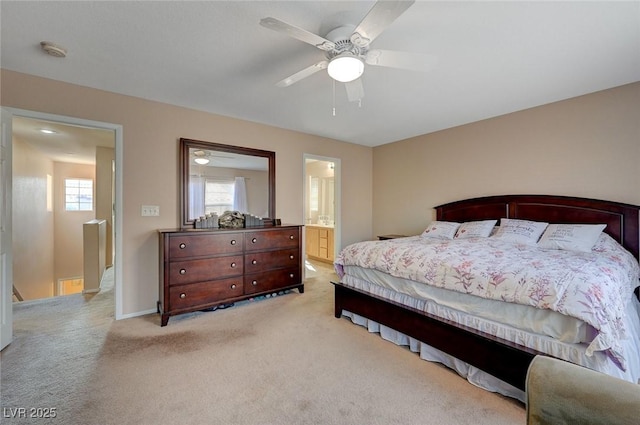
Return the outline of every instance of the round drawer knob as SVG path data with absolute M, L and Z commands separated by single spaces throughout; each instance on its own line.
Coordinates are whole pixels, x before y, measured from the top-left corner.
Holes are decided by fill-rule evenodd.
M 236 267 L 236 263 L 234 262 L 232 262 L 230 266 L 232 267 L 230 268 L 235 268 Z
M 232 284 L 231 287 L 231 289 L 236 289 L 236 284 Z
M 255 260 L 252 260 L 252 264 L 255 265 L 257 264 L 257 260 L 253 259 Z
M 179 297 L 181 298 L 179 299 L 183 299 L 186 298 L 186 294 L 185 293 L 181 293 Z
M 182 275 L 186 274 L 186 269 L 180 269 L 180 272 L 179 270 L 180 275 Z
M 186 248 L 186 244 L 184 243 L 180 243 L 179 248 L 182 249 Z
M 236 240 L 231 240 L 230 243 L 231 245 L 235 245 L 236 244 Z
M 252 243 L 256 244 L 255 243 L 257 242 L 257 238 L 252 238 Z
M 294 278 L 294 274 L 292 273 L 288 276 L 290 276 L 290 278 Z
M 290 240 L 293 240 L 295 238 L 293 237 L 295 236 L 291 235 L 289 236 Z
M 252 283 L 253 286 L 257 286 L 257 281 L 255 280 L 253 280 Z
M 295 258 L 294 255 L 290 255 L 289 258 L 292 260 Z

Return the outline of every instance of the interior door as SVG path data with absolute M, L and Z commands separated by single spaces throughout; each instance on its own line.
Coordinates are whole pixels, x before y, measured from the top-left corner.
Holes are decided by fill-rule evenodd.
M 11 214 L 12 208 L 12 156 L 11 152 L 12 146 L 12 113 L 3 107 L 0 112 L 1 129 L 0 134 L 0 198 L 2 202 L 0 209 L 0 350 L 5 348 L 12 340 L 12 320 L 13 316 L 12 307 L 13 297 L 12 282 L 12 234 L 11 230 L 12 218 Z

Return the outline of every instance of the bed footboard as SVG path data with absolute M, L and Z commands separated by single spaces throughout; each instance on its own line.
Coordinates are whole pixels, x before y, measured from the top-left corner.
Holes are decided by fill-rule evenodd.
M 375 321 L 412 337 L 474 366 L 524 391 L 527 371 L 532 360 L 539 352 L 511 342 L 447 321 L 426 313 L 332 281 L 335 289 L 335 318 L 341 318 L 343 309 Z

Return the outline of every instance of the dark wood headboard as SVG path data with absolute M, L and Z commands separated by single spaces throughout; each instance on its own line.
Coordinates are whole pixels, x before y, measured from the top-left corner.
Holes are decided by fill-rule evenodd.
M 459 222 L 490 219 L 511 218 L 558 223 L 606 224 L 605 232 L 616 240 L 637 258 L 640 251 L 640 234 L 639 215 L 640 207 L 623 203 L 583 198 L 548 195 L 500 195 L 462 200 L 445 204 L 435 207 L 437 220 Z

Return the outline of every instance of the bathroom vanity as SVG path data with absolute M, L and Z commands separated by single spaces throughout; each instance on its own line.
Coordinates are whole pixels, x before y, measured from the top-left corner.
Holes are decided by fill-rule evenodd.
M 305 226 L 306 236 L 306 255 L 311 259 L 331 263 L 333 263 L 334 257 L 334 228 L 331 226 L 309 224 Z

